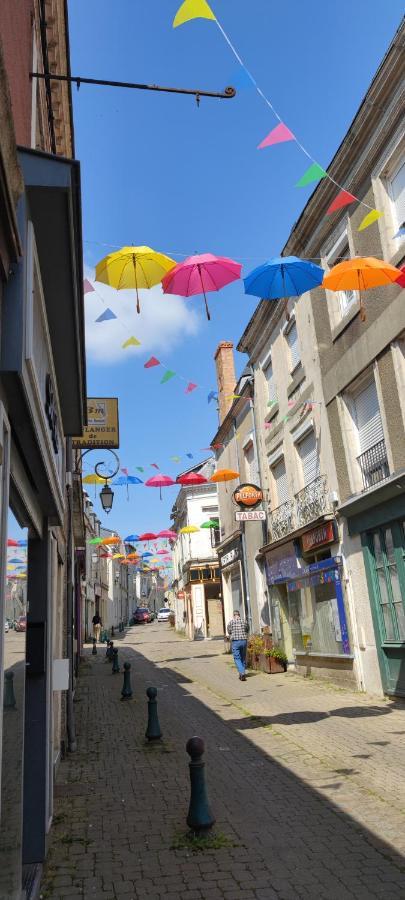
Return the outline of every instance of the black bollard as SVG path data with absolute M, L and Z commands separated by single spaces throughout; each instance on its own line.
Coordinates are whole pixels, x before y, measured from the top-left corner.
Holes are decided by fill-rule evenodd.
M 93 638 L 93 642 L 92 655 L 97 655 L 97 643 L 96 638 Z
M 121 693 L 121 699 L 123 700 L 132 699 L 131 673 L 131 664 L 128 662 L 124 662 L 124 674 L 123 687 Z
M 116 674 L 120 672 L 118 656 L 118 648 L 113 648 L 113 659 L 112 674 Z
M 148 698 L 148 722 L 145 737 L 150 741 L 159 740 L 162 736 L 158 715 L 157 706 L 157 689 L 153 687 L 149 687 L 146 691 Z
M 13 671 L 6 671 L 5 674 L 4 697 L 4 701 L 3 703 L 4 709 L 16 709 L 16 702 L 13 683 L 14 675 Z
M 215 819 L 210 808 L 207 793 L 205 778 L 205 764 L 202 759 L 205 747 L 203 739 L 196 736 L 187 741 L 186 750 L 192 759 L 189 764 L 191 789 L 190 802 L 187 820 L 187 824 L 192 831 L 197 834 L 207 832 L 215 824 Z
M 106 655 L 109 661 L 112 662 L 113 660 L 113 656 L 114 648 L 113 641 L 109 641 Z
M 106 651 L 105 655 L 107 659 L 109 659 L 110 647 L 110 640 L 107 640 L 107 644 Z

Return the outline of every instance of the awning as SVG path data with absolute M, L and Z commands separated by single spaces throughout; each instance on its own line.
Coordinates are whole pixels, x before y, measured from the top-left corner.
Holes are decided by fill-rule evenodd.
M 30 213 L 33 223 L 43 285 L 47 315 L 63 423 L 64 433 L 68 436 L 81 435 L 86 419 L 86 385 L 82 242 L 80 168 L 77 161 L 54 156 L 33 150 L 19 149 L 19 161 L 23 172 Z

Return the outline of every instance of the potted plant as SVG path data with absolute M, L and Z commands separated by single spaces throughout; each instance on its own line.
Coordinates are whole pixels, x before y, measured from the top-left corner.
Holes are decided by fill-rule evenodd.
M 271 674 L 275 674 L 285 672 L 287 669 L 288 658 L 284 651 L 278 647 L 273 647 L 273 648 L 264 650 L 262 655 L 264 668 L 263 670 Z
M 249 668 L 256 669 L 260 668 L 260 656 L 263 652 L 264 648 L 264 643 L 263 638 L 259 635 L 253 635 L 248 639 L 247 654 L 247 663 Z

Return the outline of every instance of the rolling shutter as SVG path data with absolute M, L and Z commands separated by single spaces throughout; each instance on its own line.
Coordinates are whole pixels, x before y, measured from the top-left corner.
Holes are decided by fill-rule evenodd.
M 298 445 L 298 449 L 301 461 L 305 486 L 309 484 L 320 476 L 320 462 L 315 433 L 312 429 L 300 442 Z
M 405 221 L 405 162 L 403 162 L 391 181 L 391 193 L 395 209 L 396 221 L 398 228 L 404 225 Z
M 360 455 L 384 439 L 384 435 L 375 381 L 374 380 L 354 398 L 355 412 L 359 438 Z
M 300 350 L 296 323 L 294 322 L 290 329 L 287 333 L 287 342 L 290 350 L 290 354 L 291 370 L 295 369 L 300 361 Z
M 277 497 L 278 505 L 281 505 L 289 499 L 288 483 L 284 457 L 272 468 L 272 474 L 276 484 Z

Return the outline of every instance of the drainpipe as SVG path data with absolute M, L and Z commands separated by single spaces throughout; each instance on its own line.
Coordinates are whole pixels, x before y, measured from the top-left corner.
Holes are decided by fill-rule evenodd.
M 72 450 L 71 439 L 67 437 L 66 444 L 66 470 L 67 474 L 66 483 L 67 508 L 68 516 L 67 553 L 67 653 L 69 661 L 69 685 L 67 693 L 67 722 L 68 752 L 75 752 L 77 749 L 77 744 L 75 728 L 73 701 L 73 686 L 74 672 L 73 649 L 73 615 L 74 593 L 74 569 L 73 546 L 73 508 L 72 485 Z

